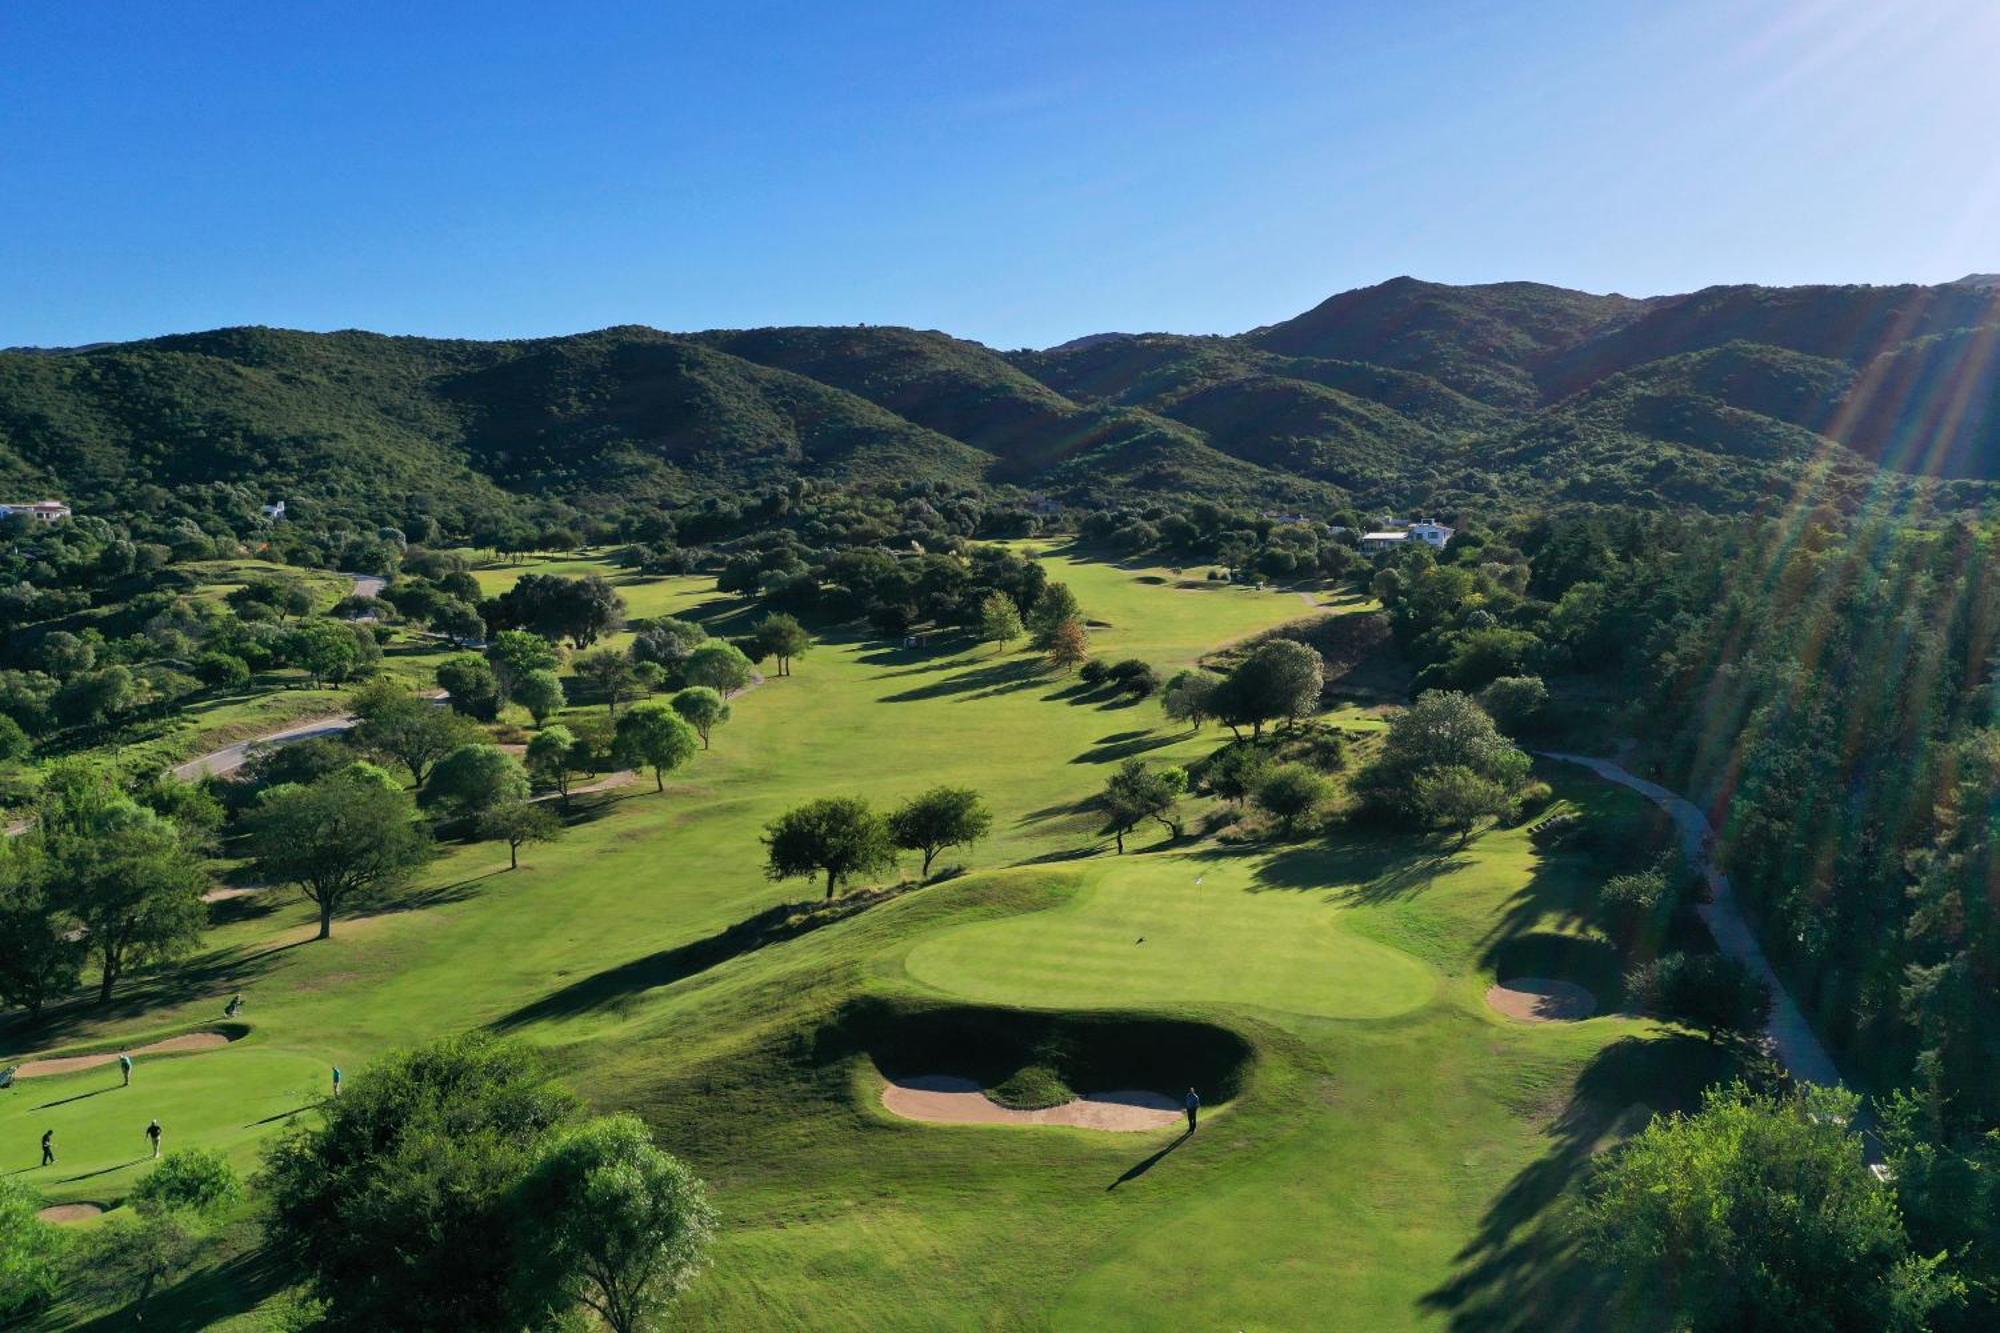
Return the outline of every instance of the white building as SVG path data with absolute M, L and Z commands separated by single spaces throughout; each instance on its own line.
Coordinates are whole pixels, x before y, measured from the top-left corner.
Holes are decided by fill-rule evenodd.
M 1426 521 L 1407 523 L 1397 521 L 1391 523 L 1381 530 L 1364 534 L 1360 540 L 1360 547 L 1364 552 L 1377 553 L 1395 548 L 1413 540 L 1423 542 L 1441 551 L 1447 546 L 1455 530 L 1448 526 Z
M 261 510 L 265 518 L 270 521 L 280 521 L 284 519 L 286 514 L 286 506 L 285 501 L 281 500 L 274 503 L 261 506 Z
M 52 499 L 44 501 L 0 503 L 0 520 L 17 515 L 25 515 L 43 523 L 52 523 L 72 517 L 72 508 L 66 504 Z

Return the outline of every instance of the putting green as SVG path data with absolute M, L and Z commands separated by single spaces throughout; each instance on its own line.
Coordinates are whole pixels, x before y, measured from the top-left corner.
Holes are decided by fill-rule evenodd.
M 1436 975 L 1415 957 L 1343 930 L 1341 909 L 1328 905 L 1323 894 L 1258 888 L 1256 860 L 1156 853 L 1082 871 L 1085 883 L 1072 901 L 1053 911 L 947 929 L 919 941 L 904 961 L 910 977 L 938 989 L 982 1002 L 1068 1008 L 1208 1002 L 1245 1005 L 1331 1018 L 1380 1019 L 1422 1007 L 1436 991 Z

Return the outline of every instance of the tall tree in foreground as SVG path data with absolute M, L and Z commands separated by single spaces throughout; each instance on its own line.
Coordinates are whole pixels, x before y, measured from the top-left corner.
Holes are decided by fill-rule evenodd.
M 839 884 L 853 876 L 886 870 L 895 864 L 895 846 L 886 821 L 861 798 L 822 798 L 793 809 L 766 826 L 767 873 L 772 880 L 826 875 L 826 898 L 831 901 Z
M 988 595 L 980 605 L 978 631 L 980 641 L 993 641 L 996 645 L 996 653 L 1003 651 L 1008 643 L 1020 637 L 1023 631 L 1021 618 L 1013 600 L 1004 593 L 997 591 Z
M 61 1259 L 69 1238 L 54 1225 L 41 1220 L 38 1214 L 45 1202 L 34 1189 L 10 1175 L 0 1176 L 0 1321 L 8 1321 L 41 1308 L 58 1294 L 61 1284 Z
M 276 794 L 251 818 L 251 845 L 259 875 L 274 882 L 292 884 L 320 909 L 319 939 L 330 938 L 334 916 L 363 904 L 404 880 L 428 856 L 429 842 L 406 795 L 347 771 L 295 790 Z
M 652 767 L 656 780 L 656 791 L 664 792 L 663 774 L 693 758 L 698 746 L 696 731 L 668 704 L 649 702 L 632 706 L 617 724 L 614 748 L 623 763 Z
M 561 1135 L 529 1172 L 513 1199 L 523 1264 L 514 1277 L 528 1304 L 540 1300 L 552 1316 L 580 1305 L 596 1313 L 614 1333 L 642 1333 L 663 1327 L 668 1308 L 701 1268 L 717 1222 L 701 1182 L 686 1166 L 656 1146 L 644 1124 L 632 1115 L 619 1115 L 594 1121 Z
M 40 833 L 47 849 L 49 880 L 56 905 L 80 926 L 82 941 L 99 967 L 99 1003 L 108 1001 L 117 982 L 133 967 L 178 957 L 198 942 L 207 914 L 201 895 L 209 880 L 181 830 L 173 823 L 113 792 L 88 815 L 50 813 Z
M 78 921 L 62 909 L 51 890 L 48 861 L 37 838 L 13 837 L 0 840 L 0 1003 L 25 1009 L 31 1018 L 38 1017 L 47 1003 L 77 983 L 85 956 L 85 944 Z
M 1956 1302 L 1964 1289 L 1939 1256 L 1927 1259 L 1912 1255 L 1894 1196 L 1867 1171 L 1862 1138 L 1852 1127 L 1859 1100 L 1844 1090 L 1814 1087 L 1794 1096 L 1762 1096 L 1739 1085 L 1710 1091 L 1697 1115 L 1660 1117 L 1611 1157 L 1591 1185 L 1584 1212 L 1589 1248 L 1627 1273 L 1651 1300 L 1664 1300 L 1692 1333 L 1756 1330 L 1923 1330 L 1931 1313 Z
M 536 1259 L 520 1246 L 514 1192 L 540 1158 L 554 1130 L 576 1119 L 575 1097 L 547 1078 L 533 1049 L 471 1034 L 381 1059 L 350 1081 L 341 1098 L 322 1105 L 323 1123 L 295 1128 L 268 1151 L 265 1177 L 273 1214 L 266 1233 L 274 1250 L 301 1268 L 336 1328 L 501 1330 L 544 1326 L 545 1295 L 523 1289 L 515 1279 L 523 1264 Z
M 970 845 L 989 832 L 993 818 L 976 790 L 938 785 L 906 802 L 889 816 L 889 827 L 897 847 L 922 852 L 922 876 L 928 878 L 934 858 L 941 851 L 951 846 Z

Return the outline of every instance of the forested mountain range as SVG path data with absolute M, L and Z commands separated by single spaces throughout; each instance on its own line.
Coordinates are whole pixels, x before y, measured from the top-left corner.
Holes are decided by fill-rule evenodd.
M 158 509 L 195 488 L 311 498 L 331 508 L 381 511 L 421 494 L 446 516 L 560 497 L 583 508 L 741 489 L 791 478 L 984 480 L 1075 500 L 1186 491 L 1280 506 L 1333 502 L 1446 510 L 1503 496 L 1736 510 L 1789 490 L 1809 467 L 1830 499 L 1922 485 L 1946 505 L 1982 505 L 2000 474 L 2000 289 L 1976 276 L 1940 287 L 1727 287 L 1643 300 L 1520 283 L 1452 287 L 1403 278 L 1334 297 L 1297 317 L 1234 336 L 1098 334 L 1045 350 L 1004 353 L 941 333 L 869 326 L 671 333 L 633 326 L 557 338 L 488 342 L 242 328 L 83 348 L 0 352 L 0 484 L 9 494 L 59 494 L 91 505 Z

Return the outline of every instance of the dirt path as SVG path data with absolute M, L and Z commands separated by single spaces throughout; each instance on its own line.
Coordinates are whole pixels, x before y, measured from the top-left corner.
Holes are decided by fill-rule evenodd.
M 91 1219 L 104 1213 L 103 1207 L 94 1203 L 71 1203 L 49 1206 L 38 1211 L 37 1216 L 42 1221 L 60 1225 L 74 1223 Z
M 1779 1061 L 1799 1080 L 1835 1087 L 1844 1084 L 1836 1065 L 1768 961 L 1735 896 L 1727 876 L 1716 866 L 1710 850 L 1714 831 L 1703 811 L 1684 797 L 1633 774 L 1609 760 L 1556 752 L 1542 752 L 1546 757 L 1587 767 L 1600 777 L 1639 792 L 1666 810 L 1678 825 L 1689 860 L 1703 873 L 1710 891 L 1710 901 L 1698 909 L 1721 951 L 1744 964 L 1767 985 L 1773 1001 L 1767 1033 Z
M 894 1115 L 930 1123 L 1052 1125 L 1125 1132 L 1156 1130 L 1173 1126 L 1183 1119 L 1179 1102 L 1155 1092 L 1126 1090 L 1092 1094 L 1058 1106 L 1031 1111 L 1008 1108 L 991 1101 L 975 1081 L 944 1075 L 923 1075 L 886 1083 L 882 1095 L 883 1106 Z
M 61 1075 L 117 1063 L 120 1054 L 117 1050 L 93 1054 L 26 1061 L 15 1070 L 16 1079 Z M 125 1051 L 133 1057 L 206 1051 L 220 1048 L 229 1044 L 232 1038 L 223 1032 L 189 1033 Z

